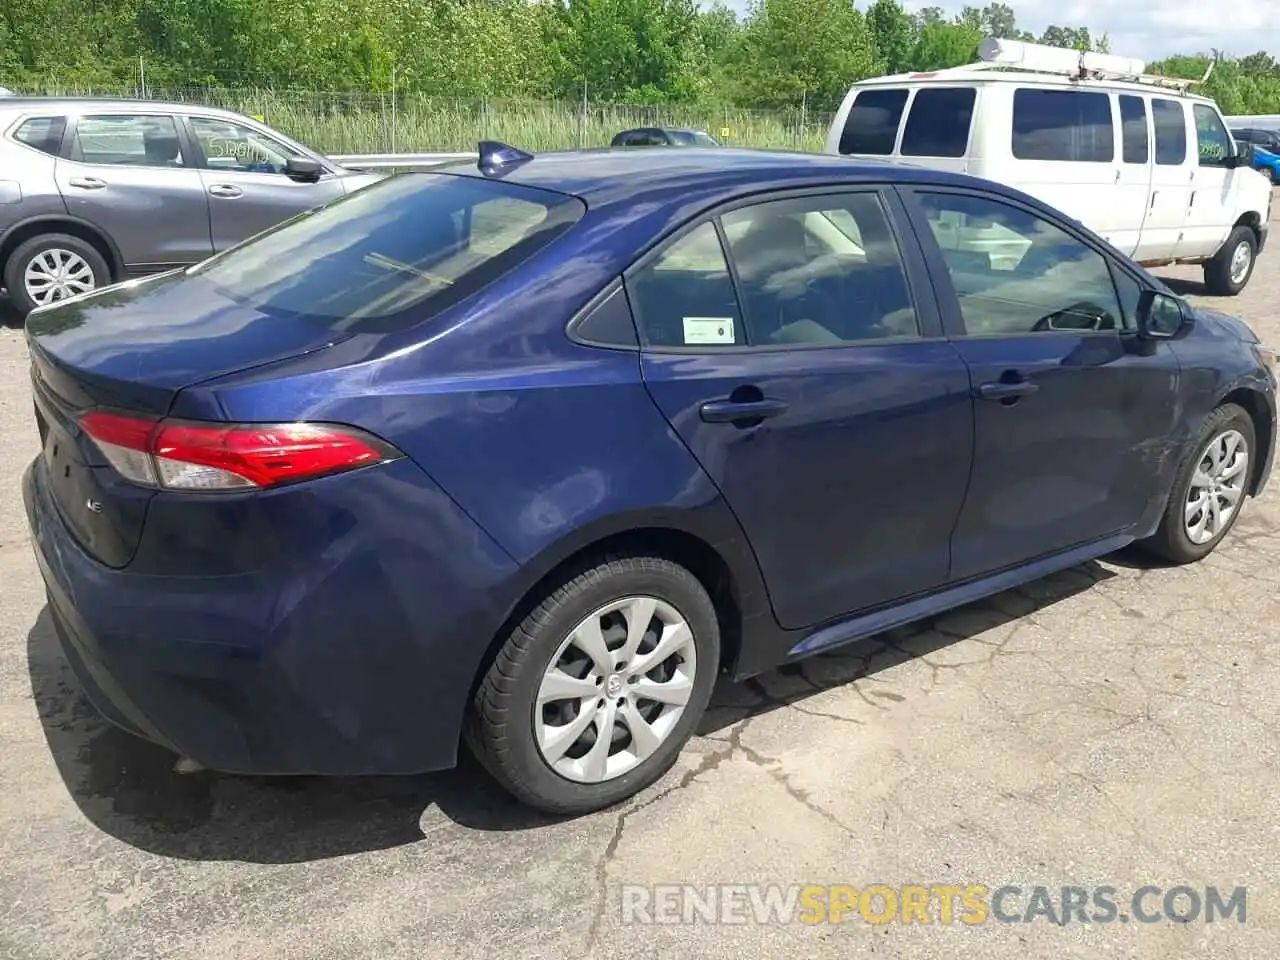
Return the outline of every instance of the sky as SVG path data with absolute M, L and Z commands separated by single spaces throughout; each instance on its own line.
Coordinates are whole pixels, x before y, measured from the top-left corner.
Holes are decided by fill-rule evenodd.
M 1243 56 L 1263 49 L 1280 59 L 1280 0 L 1004 0 L 1014 9 L 1019 27 L 1039 35 L 1050 23 L 1068 27 L 1087 26 L 1094 35 L 1105 33 L 1110 35 L 1110 49 L 1115 54 L 1153 61 L 1175 53 L 1207 52 L 1216 48 L 1231 56 Z M 938 6 L 953 14 L 966 5 L 965 0 L 901 0 L 906 8 L 913 11 L 925 6 Z M 732 7 L 745 10 L 747 0 L 727 0 Z M 983 7 L 988 0 L 968 0 L 968 5 Z M 864 11 L 869 0 L 857 0 L 856 5 Z

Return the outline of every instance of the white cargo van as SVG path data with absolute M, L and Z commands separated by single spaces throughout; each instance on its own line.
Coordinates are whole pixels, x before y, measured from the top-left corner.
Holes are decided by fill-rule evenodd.
M 901 161 L 972 174 L 1016 187 L 1069 214 L 1142 264 L 1201 263 L 1210 292 L 1231 296 L 1245 287 L 1266 240 L 1272 191 L 1266 178 L 1251 168 L 1247 148 L 1236 145 L 1214 101 L 1187 93 L 1191 82 L 1143 75 L 1144 63 L 1131 59 L 989 38 L 981 46 L 979 63 L 953 69 L 869 79 L 852 86 L 833 122 L 825 149 L 830 154 Z M 972 229 L 960 232 L 974 242 Z

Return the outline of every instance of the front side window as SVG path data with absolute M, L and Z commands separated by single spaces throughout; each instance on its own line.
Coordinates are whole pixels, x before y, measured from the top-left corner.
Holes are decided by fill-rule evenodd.
M 768 202 L 734 210 L 722 217 L 752 345 L 807 344 L 837 344 L 919 336 L 918 323 L 899 248 L 880 199 L 874 192 Z
M 13 132 L 14 139 L 49 155 L 57 156 L 60 151 L 66 123 L 65 117 L 35 117 L 26 119 Z
M 1053 224 L 1022 209 L 993 199 L 969 194 L 917 193 L 917 197 L 941 249 L 955 288 L 967 334 L 981 336 L 1063 332 L 1115 331 L 1126 327 L 1126 315 L 1120 304 L 1106 257 Z
M 902 139 L 901 154 L 905 156 L 956 158 L 964 156 L 967 148 L 976 95 L 974 88 L 921 88 L 912 101 Z
M 1112 162 L 1114 158 L 1114 134 L 1110 97 L 1107 93 L 1085 91 L 1024 88 L 1014 91 L 1012 143 L 1013 157 L 1024 160 L 1085 162 Z
M 573 226 L 584 211 L 580 201 L 566 195 L 491 180 L 443 175 L 422 174 L 385 180 L 288 221 L 193 268 L 192 274 L 204 278 L 227 296 L 270 316 L 307 319 L 340 330 L 400 328 L 434 315 L 470 295 L 525 260 Z
M 90 164 L 157 167 L 184 167 L 184 161 L 176 122 L 173 117 L 160 115 L 97 115 L 82 117 L 78 120 L 70 151 L 70 159 Z
M 1120 95 L 1119 100 L 1122 128 L 1122 158 L 1124 163 L 1137 164 L 1146 164 L 1149 160 L 1149 137 L 1146 104 L 1143 98 L 1130 95 Z
M 1180 102 L 1155 97 L 1152 101 L 1152 112 L 1155 134 L 1156 156 L 1156 165 L 1180 165 L 1185 162 L 1187 151 L 1187 134 L 1184 110 Z
M 885 90 L 865 89 L 856 95 L 840 139 L 839 150 L 840 154 L 891 155 L 894 149 L 898 130 L 908 95 L 907 89 L 889 89 Z
M 301 156 L 298 152 L 271 138 L 249 127 L 237 123 L 212 118 L 192 117 L 191 126 L 203 152 L 207 166 L 211 169 L 228 172 L 283 174 L 289 159 Z
M 1217 111 L 1208 105 L 1198 103 L 1193 105 L 1193 113 L 1197 132 L 1199 164 L 1203 166 L 1221 166 L 1234 152 L 1230 135 Z

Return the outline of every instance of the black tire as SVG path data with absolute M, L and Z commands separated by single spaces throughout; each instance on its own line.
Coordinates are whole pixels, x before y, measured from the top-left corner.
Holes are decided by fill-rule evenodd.
M 478 686 L 466 726 L 465 742 L 489 773 L 510 793 L 527 805 L 556 816 L 582 814 L 614 805 L 652 784 L 670 769 L 705 710 L 718 672 L 720 639 L 716 610 L 704 587 L 688 570 L 664 558 L 648 556 L 607 557 L 581 568 L 545 596 L 508 637 Z M 543 675 L 571 631 L 594 612 L 613 601 L 635 596 L 654 597 L 672 607 L 690 627 L 696 663 L 690 697 L 667 737 L 645 760 L 613 779 L 591 783 L 574 781 L 555 771 L 542 754 L 534 730 L 534 712 Z M 586 728 L 594 736 L 594 724 Z
M 34 237 L 20 244 L 13 252 L 5 265 L 3 277 L 10 301 L 21 317 L 25 317 L 37 305 L 26 289 L 24 277 L 28 264 L 41 253 L 57 249 L 73 252 L 85 261 L 93 275 L 95 289 L 112 283 L 109 266 L 103 256 L 93 245 L 78 237 L 57 233 L 50 233 Z
M 1236 404 L 1229 403 L 1216 408 L 1206 421 L 1175 476 L 1164 515 L 1155 534 L 1138 545 L 1158 557 L 1175 564 L 1184 564 L 1198 561 L 1214 550 L 1222 541 L 1238 519 L 1248 495 L 1249 479 L 1245 481 L 1245 493 L 1222 529 L 1208 542 L 1197 544 L 1191 540 L 1185 529 L 1184 512 L 1190 492 L 1192 478 L 1212 440 L 1229 430 L 1236 430 L 1244 437 L 1249 458 L 1248 471 L 1252 472 L 1257 451 L 1255 429 L 1249 414 Z
M 1234 296 L 1241 292 L 1248 283 L 1256 264 L 1257 238 L 1253 230 L 1249 226 L 1238 225 L 1232 231 L 1227 240 L 1214 257 L 1204 265 L 1204 281 L 1209 294 L 1221 296 Z M 1242 278 L 1236 281 L 1231 278 L 1231 265 L 1237 251 L 1243 245 L 1247 245 L 1249 261 L 1248 268 Z

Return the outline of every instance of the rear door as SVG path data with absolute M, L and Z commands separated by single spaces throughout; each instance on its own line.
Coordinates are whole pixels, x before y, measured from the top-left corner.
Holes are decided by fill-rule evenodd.
M 974 396 L 975 451 L 972 478 L 952 543 L 951 579 L 963 581 L 1125 531 L 1137 523 L 1158 491 L 1156 482 L 1174 422 L 1179 367 L 1168 343 L 1147 350 L 1133 336 L 1134 316 L 1141 285 L 1128 268 L 1068 226 L 1017 202 L 980 191 L 920 188 L 905 192 L 920 236 L 938 235 L 939 247 L 925 246 L 946 326 L 969 368 Z M 978 245 L 999 238 L 995 256 L 984 256 Z M 970 243 L 955 245 L 956 236 L 973 233 Z
M 285 174 L 285 165 L 290 158 L 306 156 L 302 152 L 254 127 L 217 117 L 194 115 L 188 117 L 194 144 L 199 153 L 201 167 L 199 175 L 208 198 L 213 246 L 219 252 L 295 215 L 344 195 L 344 187 L 339 177 L 327 168 L 318 182 L 295 181 Z
M 895 196 L 870 189 L 757 201 L 698 224 L 628 273 L 628 292 L 643 339 L 642 372 L 652 397 L 734 509 L 758 558 L 777 618 L 786 628 L 802 628 L 938 586 L 949 570 L 948 542 L 969 478 L 972 416 L 965 365 L 942 333 L 914 239 L 903 242 L 890 213 L 900 203 Z
M 109 112 L 87 111 L 72 119 L 61 157 L 57 162 L 55 176 L 69 213 L 101 229 L 115 244 L 128 269 L 138 273 L 198 262 L 211 254 L 208 205 L 194 158 L 174 116 L 137 110 L 113 110 Z

